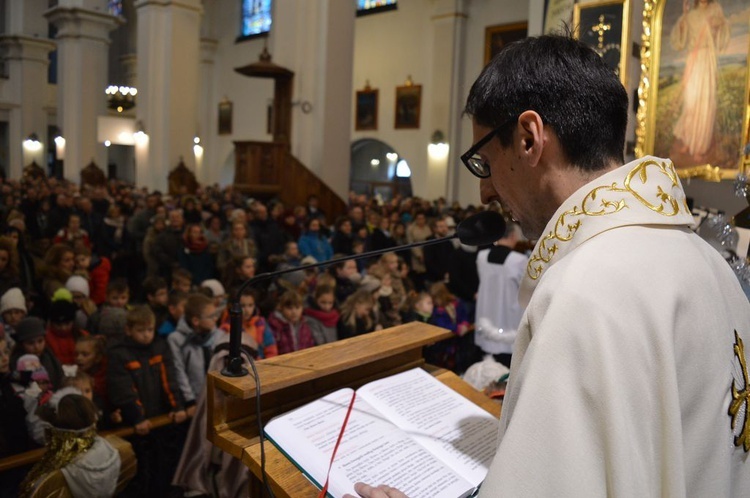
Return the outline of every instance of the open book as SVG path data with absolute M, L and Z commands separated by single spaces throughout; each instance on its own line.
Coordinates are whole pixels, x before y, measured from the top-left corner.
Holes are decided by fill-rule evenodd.
M 357 496 L 353 489 L 354 483 L 360 481 L 374 485 L 385 484 L 398 488 L 412 498 L 454 498 L 471 495 L 484 479 L 497 447 L 498 421 L 490 414 L 419 368 L 369 383 L 357 390 L 357 396 L 331 471 L 328 495 L 338 498 L 347 493 Z M 333 449 L 345 418 L 353 393 L 352 389 L 342 389 L 272 420 L 265 427 L 264 433 L 292 462 L 320 488 L 325 481 Z

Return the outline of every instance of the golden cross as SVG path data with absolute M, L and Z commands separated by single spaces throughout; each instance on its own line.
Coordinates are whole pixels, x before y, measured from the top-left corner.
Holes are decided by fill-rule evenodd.
M 604 33 L 612 28 L 612 24 L 604 24 L 604 16 L 603 14 L 598 17 L 599 23 L 591 27 L 591 31 L 598 34 L 598 44 L 597 48 L 601 50 L 604 45 Z

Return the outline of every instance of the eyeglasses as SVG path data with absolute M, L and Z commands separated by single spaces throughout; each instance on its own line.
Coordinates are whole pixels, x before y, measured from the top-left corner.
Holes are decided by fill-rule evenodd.
M 479 156 L 478 151 L 488 143 L 494 136 L 505 128 L 509 124 L 517 120 L 517 116 L 505 121 L 482 138 L 477 142 L 465 153 L 460 157 L 463 163 L 472 174 L 479 178 L 488 178 L 491 172 L 490 165 Z

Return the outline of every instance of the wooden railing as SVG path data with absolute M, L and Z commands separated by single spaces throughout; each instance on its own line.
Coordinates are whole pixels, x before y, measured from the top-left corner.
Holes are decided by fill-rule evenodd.
M 37 449 L 0 459 L 0 473 L 15 468 L 33 464 L 40 460 L 46 451 L 46 447 L 42 447 Z M 110 435 L 115 435 L 123 438 L 131 436 L 135 433 L 135 428 L 131 426 L 100 432 L 99 435 L 103 437 Z M 168 415 L 162 415 L 149 419 L 151 423 L 151 430 L 171 424 L 173 419 Z
M 316 195 L 319 200 L 319 208 L 327 214 L 328 223 L 333 223 L 337 217 L 346 212 L 346 203 L 324 182 L 289 152 L 288 145 L 282 142 L 235 141 L 235 173 L 234 186 L 245 194 L 262 199 L 277 197 L 287 206 L 306 205 L 309 195 Z

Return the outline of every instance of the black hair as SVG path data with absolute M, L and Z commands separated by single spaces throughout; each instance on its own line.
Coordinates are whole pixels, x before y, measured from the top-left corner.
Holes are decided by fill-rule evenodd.
M 483 70 L 471 88 L 464 111 L 479 125 L 493 129 L 529 110 L 537 111 L 545 124 L 555 131 L 567 160 L 583 170 L 594 171 L 607 167 L 611 161 L 625 162 L 623 156 L 628 110 L 628 95 L 616 75 L 590 47 L 568 36 L 546 35 L 521 40 L 504 47 Z M 511 143 L 514 127 L 510 124 L 496 135 L 503 146 L 508 147 Z

